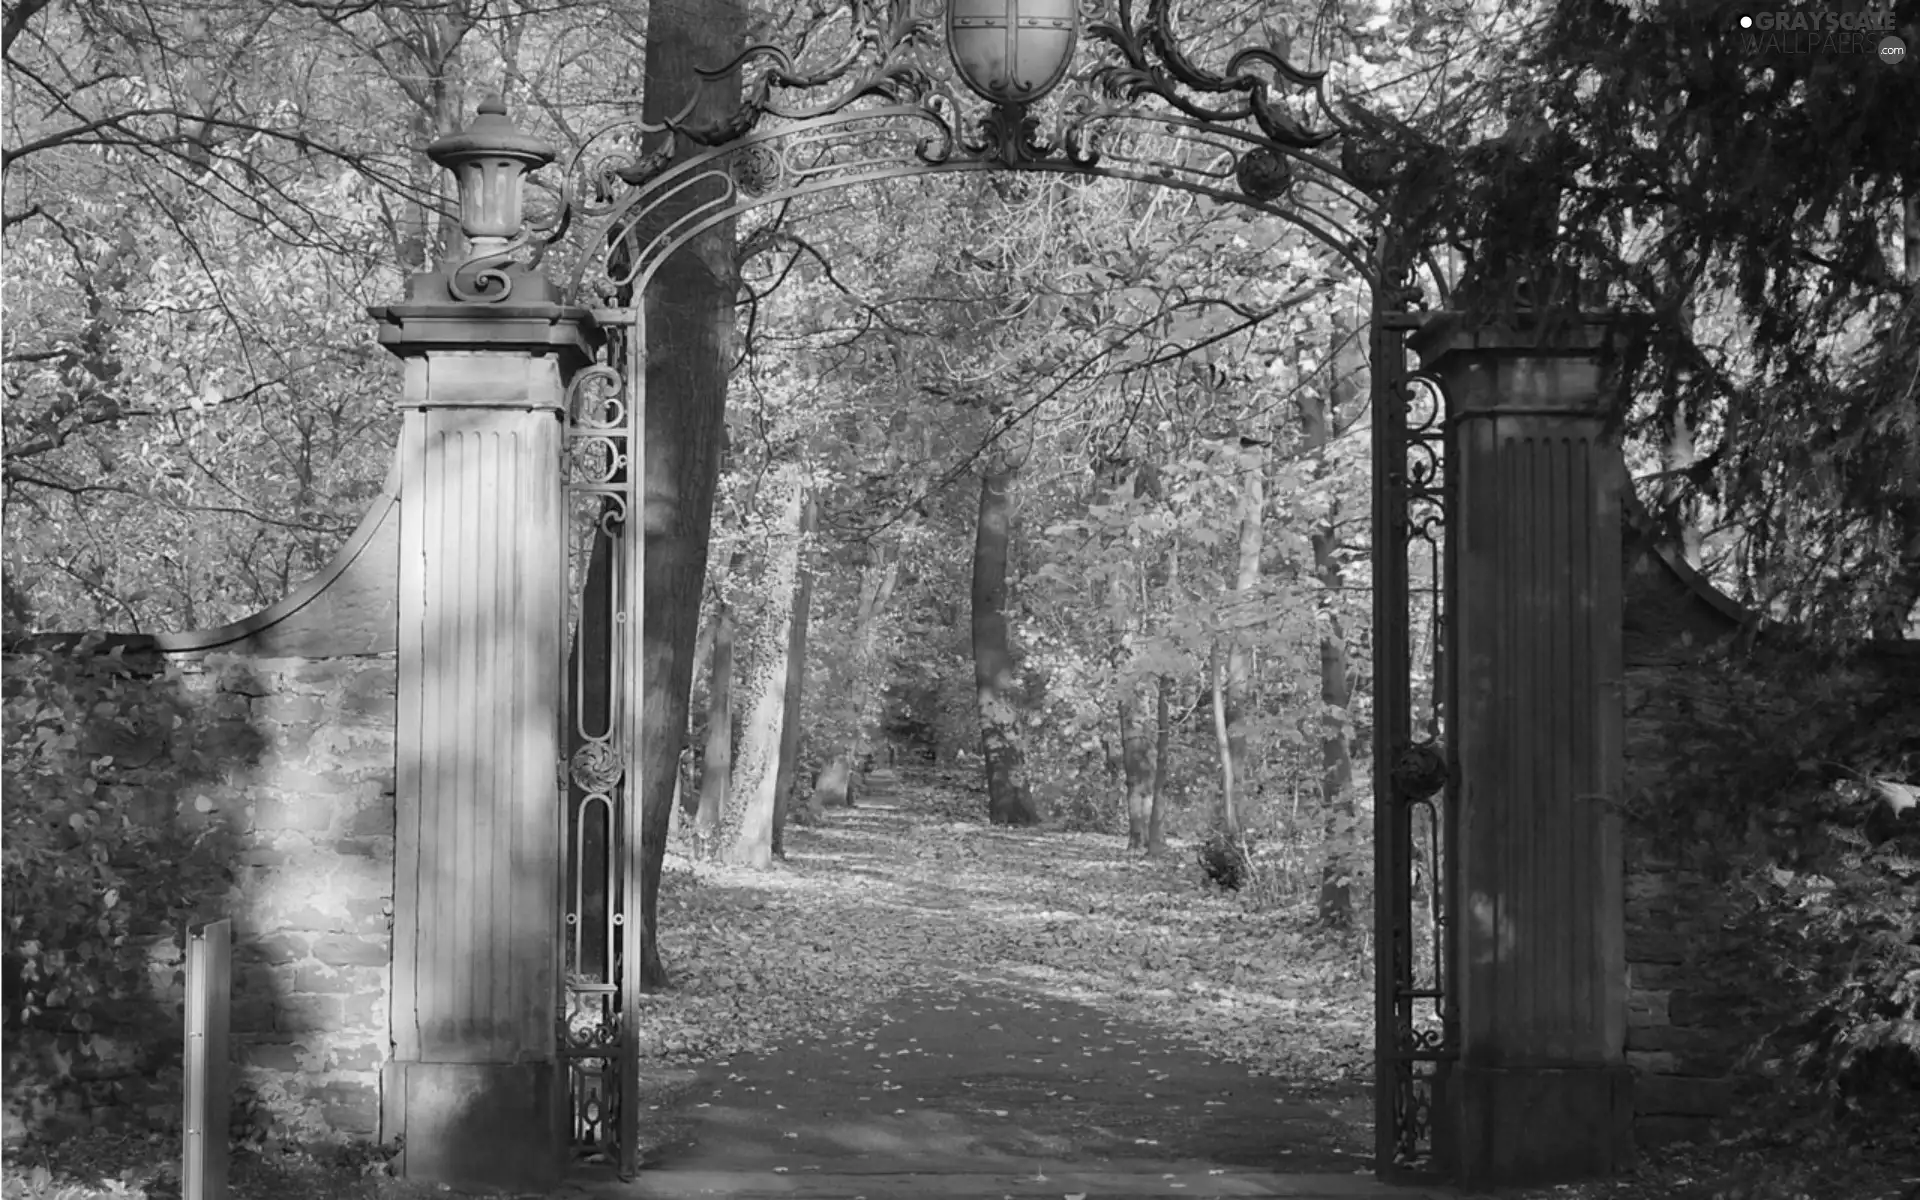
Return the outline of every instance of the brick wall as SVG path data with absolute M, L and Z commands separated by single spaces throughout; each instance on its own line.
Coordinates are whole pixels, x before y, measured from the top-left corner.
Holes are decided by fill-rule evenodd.
M 94 1058 L 80 1053 L 75 1034 L 43 1027 L 5 1030 L 7 1136 L 93 1124 L 179 1129 L 186 923 L 228 917 L 234 926 L 232 1031 L 236 1088 L 255 1122 L 309 1140 L 375 1134 L 380 1118 L 380 1070 L 389 1052 L 388 1001 L 393 887 L 399 478 L 396 471 L 329 567 L 278 604 L 230 626 L 196 633 L 111 638 L 132 671 L 119 687 L 124 704 L 172 713 L 178 724 L 135 736 L 104 714 L 79 733 L 104 788 L 131 820 L 198 833 L 226 867 L 169 929 L 168 914 L 145 914 L 146 988 L 104 1009 Z M 9 689 L 50 656 L 72 653 L 77 636 L 54 634 L 7 647 Z
M 1700 985 L 1696 964 L 1715 949 L 1727 906 L 1701 866 L 1711 847 L 1659 844 L 1629 826 L 1626 839 L 1625 919 L 1628 972 L 1627 1059 L 1635 1069 L 1635 1138 L 1642 1149 L 1701 1138 L 1732 1101 L 1730 1069 L 1748 1037 Z M 1625 607 L 1627 795 L 1661 788 L 1666 775 L 1662 731 L 1690 687 L 1693 666 L 1703 654 L 1716 654 L 1741 633 L 1744 615 L 1690 571 L 1629 533 Z
M 1736 1086 L 1765 1086 L 1737 1069 L 1739 1058 L 1769 1031 L 1754 1014 L 1764 997 L 1746 984 L 1730 989 L 1713 981 L 1744 978 L 1752 948 L 1727 932 L 1735 910 L 1726 873 L 1731 847 L 1723 823 L 1703 819 L 1696 837 L 1656 837 L 1628 827 L 1625 890 L 1629 1002 L 1627 1050 L 1636 1078 L 1636 1135 L 1642 1147 L 1698 1139 L 1732 1104 Z M 1628 615 L 1627 786 L 1629 796 L 1658 796 L 1693 764 L 1671 760 L 1664 733 L 1683 708 L 1724 714 L 1726 700 L 1702 665 L 1725 654 L 1724 638 L 1734 634 L 1707 597 L 1666 605 L 1630 591 Z M 1858 649 L 1843 665 L 1830 665 L 1825 683 L 1845 695 L 1879 697 L 1851 724 L 1862 749 L 1887 742 L 1887 734 L 1920 729 L 1920 695 L 1910 685 L 1920 674 L 1920 643 L 1871 643 Z M 1790 728 L 1808 699 L 1804 684 L 1780 684 L 1741 700 L 1770 728 Z M 1757 659 L 1794 649 L 1790 633 L 1762 642 Z M 1819 757 L 1845 765 L 1855 757 L 1845 744 L 1829 746 Z M 1687 796 L 1668 796 L 1679 812 L 1686 813 Z
M 81 739 L 86 754 L 113 757 L 100 778 L 130 816 L 213 836 L 232 876 L 225 889 L 200 896 L 194 919 L 232 918 L 234 925 L 233 1028 L 237 1082 L 270 1119 L 307 1137 L 377 1131 L 379 1068 L 386 1051 L 392 879 L 394 661 L 389 654 L 304 660 L 211 652 L 166 657 L 136 653 L 122 691 L 131 706 L 156 689 L 187 715 L 179 729 L 137 740 L 102 724 Z M 95 1057 L 79 1053 L 77 1036 L 42 1027 L 7 1031 L 8 1133 L 96 1125 L 176 1129 L 179 1121 L 183 986 L 182 927 L 146 938 L 150 968 L 146 994 L 128 997 L 105 1012 Z M 14 655 L 7 664 L 15 680 L 35 667 L 33 656 Z
M 1638 1072 L 1635 1085 L 1636 1141 L 1643 1149 L 1703 1137 L 1712 1119 L 1726 1113 L 1733 1097 L 1729 1072 L 1747 1037 L 1699 983 L 1698 956 L 1713 943 L 1728 909 L 1719 892 L 1701 872 L 1659 855 L 1647 841 L 1635 839 L 1629 847 L 1631 865 L 1627 880 L 1628 969 L 1627 1060 Z
M 259 762 L 235 771 L 217 785 L 190 789 L 180 802 L 181 819 L 231 814 L 245 829 L 230 910 L 235 926 L 233 1032 L 240 1080 L 303 1131 L 369 1135 L 378 1131 L 379 1069 L 388 1048 L 387 999 L 392 919 L 394 662 L 390 657 L 234 660 L 211 656 L 186 668 L 213 682 L 212 695 L 245 699 L 247 711 L 234 725 L 258 731 L 267 745 Z

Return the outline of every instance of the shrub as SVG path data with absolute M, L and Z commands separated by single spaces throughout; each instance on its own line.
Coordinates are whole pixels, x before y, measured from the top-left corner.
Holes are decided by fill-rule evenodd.
M 1827 820 L 1799 834 L 1791 851 L 1776 850 L 1745 877 L 1748 900 L 1738 917 L 1737 931 L 1763 952 L 1757 959 L 1781 995 L 1798 998 L 1748 1057 L 1771 1073 L 1789 1071 L 1826 1103 L 1827 1115 L 1897 1118 L 1920 1094 L 1920 820 L 1900 816 L 1899 826 L 1878 842 L 1856 827 L 1881 799 L 1853 786 L 1830 793 L 1850 823 Z M 1781 866 L 1778 860 L 1791 856 L 1796 867 Z
M 1251 854 L 1253 839 L 1244 835 L 1238 838 L 1223 829 L 1216 827 L 1208 832 L 1197 848 L 1197 858 L 1208 879 L 1222 889 L 1237 891 L 1250 881 L 1253 873 Z
M 1801 1128 L 1832 1127 L 1836 1116 L 1856 1138 L 1912 1132 L 1910 1115 L 1920 1083 L 1920 816 L 1910 783 L 1920 771 L 1920 700 L 1897 671 L 1811 649 L 1695 665 L 1681 682 L 1686 692 L 1669 698 L 1658 783 L 1630 803 L 1627 817 L 1643 833 L 1668 844 L 1685 844 L 1732 905 L 1723 950 L 1701 964 L 1723 976 L 1709 982 L 1745 999 L 1741 1017 L 1761 1033 L 1744 1061 L 1782 1083 L 1757 1092 L 1779 1121 Z
M 147 995 L 147 947 L 155 936 L 174 930 L 196 901 L 224 877 L 203 835 L 190 837 L 163 822 L 156 828 L 127 810 L 135 789 L 119 785 L 113 748 L 191 743 L 183 731 L 192 712 L 172 681 L 142 679 L 117 648 L 102 652 L 97 634 L 73 648 L 24 655 L 10 665 L 4 707 L 4 856 L 6 1023 L 9 1030 L 30 1026 L 75 1035 L 78 1052 L 90 1058 L 115 1006 Z

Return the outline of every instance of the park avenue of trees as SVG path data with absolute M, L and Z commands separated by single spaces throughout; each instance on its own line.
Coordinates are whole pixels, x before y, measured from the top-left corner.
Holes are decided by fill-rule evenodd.
M 766 868 L 790 823 L 854 799 L 870 757 L 918 753 L 979 779 L 993 822 L 1104 828 L 1153 853 L 1174 833 L 1260 828 L 1292 849 L 1289 888 L 1329 927 L 1351 924 L 1367 867 L 1362 793 L 1371 698 L 1365 284 L 1295 232 L 1182 193 L 1111 180 L 969 174 L 831 193 L 771 207 L 700 236 L 660 274 L 649 339 L 645 787 L 680 802 L 651 808 L 644 926 L 652 935 L 668 822 L 685 822 L 714 856 Z M 844 45 L 845 7 L 752 0 L 152 0 L 11 0 L 4 10 L 5 633 L 209 628 L 271 604 L 327 561 L 381 485 L 395 439 L 397 376 L 364 314 L 441 256 L 450 232 L 448 184 L 422 151 L 500 89 L 518 122 L 567 153 L 614 116 L 675 112 L 692 92 L 691 68 L 771 39 L 824 63 Z M 1920 634 L 1920 68 L 1747 48 L 1720 7 L 1597 0 L 1186 1 L 1196 56 L 1282 36 L 1375 131 L 1394 219 L 1426 232 L 1480 307 L 1584 297 L 1634 315 L 1626 438 L 1642 497 L 1704 574 L 1756 610 L 1839 643 Z M 1920 45 L 1915 2 L 1890 6 L 1909 46 Z M 672 980 L 649 935 L 648 982 Z M 1431 670 L 1431 630 L 1421 626 L 1415 657 Z

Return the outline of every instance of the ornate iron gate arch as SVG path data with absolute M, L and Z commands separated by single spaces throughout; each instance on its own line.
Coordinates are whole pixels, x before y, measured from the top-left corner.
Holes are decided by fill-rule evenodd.
M 669 122 L 621 121 L 596 132 L 570 165 L 565 209 L 535 256 L 570 238 L 583 247 L 566 291 L 593 309 L 605 337 L 598 363 L 576 376 L 568 392 L 567 491 L 574 512 L 564 742 L 559 788 L 566 837 L 562 1025 L 576 1150 L 609 1154 L 629 1176 L 636 1168 L 638 1059 L 632 1011 L 640 990 L 637 922 L 642 798 L 631 766 L 639 757 L 642 539 L 632 536 L 642 499 L 646 345 L 640 298 L 659 265 L 698 234 L 756 207 L 851 186 L 933 174 L 1007 170 L 1126 179 L 1185 190 L 1283 219 L 1332 251 L 1370 283 L 1374 622 L 1373 770 L 1376 889 L 1376 1169 L 1385 1178 L 1423 1178 L 1438 1169 L 1434 1087 L 1456 1053 L 1445 897 L 1453 768 L 1445 733 L 1450 691 L 1443 654 L 1453 570 L 1445 539 L 1444 401 L 1438 388 L 1421 385 L 1407 360 L 1406 336 L 1422 322 L 1412 247 L 1396 247 L 1377 192 L 1390 182 L 1379 154 L 1326 98 L 1321 75 L 1296 68 L 1271 47 L 1239 49 L 1217 73 L 1198 66 L 1181 47 L 1170 1 L 1006 0 L 999 30 L 1072 17 L 1089 64 L 1046 100 L 972 102 L 955 82 L 987 96 L 992 90 L 961 74 L 937 32 L 943 0 L 856 4 L 855 49 L 828 69 L 805 75 L 779 47 L 759 46 L 703 76 L 703 88 L 741 88 L 738 114 L 719 128 L 689 125 L 693 104 Z M 526 236 L 462 263 L 455 278 L 476 300 L 505 300 L 514 278 L 499 269 L 531 240 Z M 1417 696 L 1413 561 L 1426 556 L 1427 700 Z M 1173 152 L 1134 158 L 1122 133 L 1137 126 L 1174 139 Z M 1310 129 L 1297 109 L 1310 95 L 1327 127 Z M 984 0 L 949 0 L 975 14 Z M 1339 139 L 1337 159 L 1320 149 Z

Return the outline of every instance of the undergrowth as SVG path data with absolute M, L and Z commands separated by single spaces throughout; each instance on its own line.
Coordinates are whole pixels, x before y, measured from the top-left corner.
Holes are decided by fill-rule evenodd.
M 95 1130 L 53 1143 L 39 1142 L 8 1148 L 5 1165 L 5 1195 L 8 1200 L 174 1200 L 182 1195 L 179 1137 Z M 367 1140 L 308 1145 L 285 1142 L 266 1145 L 237 1138 L 230 1161 L 228 1196 L 236 1200 L 456 1200 L 470 1193 L 396 1178 L 391 1167 L 398 1143 L 380 1144 Z
M 91 635 L 73 649 L 9 657 L 4 699 L 4 855 L 0 859 L 5 911 L 5 1039 L 11 1067 L 10 1107 L 32 1120 L 107 1099 L 108 1084 L 84 1085 L 105 1044 L 129 1032 L 165 1026 L 178 981 L 154 966 L 149 951 L 170 939 L 178 948 L 191 917 L 226 890 L 231 853 L 215 828 L 189 831 L 137 811 L 142 787 L 129 785 L 128 757 L 148 765 L 160 754 L 182 775 L 208 769 L 181 730 L 195 715 L 175 675 L 136 666 Z M 23 1089 L 21 1072 L 28 1037 L 52 1039 L 53 1052 L 75 1061 L 69 1075 Z M 178 1068 L 177 1042 L 142 1060 L 141 1075 Z
M 1666 740 L 1659 790 L 1635 798 L 1628 818 L 1657 844 L 1687 846 L 1692 865 L 1713 880 L 1728 910 L 1718 948 L 1698 961 L 1709 985 L 1729 996 L 1740 1026 L 1755 1033 L 1744 1055 L 1743 1123 L 1778 1143 L 1808 1150 L 1874 1149 L 1920 1156 L 1920 884 L 1920 695 L 1895 671 L 1817 649 L 1794 649 L 1696 665 L 1664 724 Z

